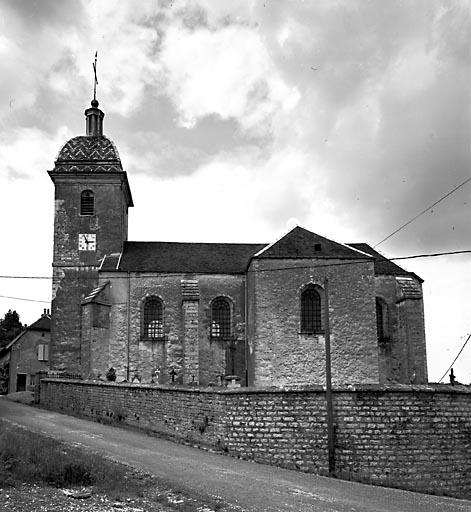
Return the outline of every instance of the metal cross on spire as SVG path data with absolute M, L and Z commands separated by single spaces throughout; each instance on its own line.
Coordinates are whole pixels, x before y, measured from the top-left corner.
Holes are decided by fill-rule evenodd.
M 96 102 L 96 86 L 98 85 L 97 72 L 97 50 L 95 54 L 95 59 L 93 63 L 92 62 L 94 73 L 94 94 L 93 98 Z

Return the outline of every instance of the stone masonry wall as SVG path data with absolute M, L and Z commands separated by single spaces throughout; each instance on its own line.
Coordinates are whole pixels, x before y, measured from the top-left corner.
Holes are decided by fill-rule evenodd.
M 353 261 L 314 259 L 289 260 L 264 259 L 252 261 L 248 272 L 249 306 L 248 324 L 250 328 L 249 337 L 251 386 L 281 386 L 322 384 L 325 380 L 325 334 L 307 334 L 301 332 L 300 317 L 302 288 L 311 283 L 323 288 L 325 277 L 329 278 L 329 309 L 332 364 L 332 379 L 334 383 L 379 383 L 373 262 Z
M 323 474 L 328 472 L 325 394 L 321 389 L 299 390 L 256 390 L 248 388 L 235 390 L 217 390 L 45 379 L 41 384 L 41 406 L 51 409 L 101 421 L 121 423 L 182 441 L 218 449 L 231 455 L 292 469 Z M 339 478 L 471 499 L 471 388 L 463 386 L 453 388 L 444 385 L 383 387 L 372 385 L 364 385 L 349 389 L 336 388 L 333 394 L 334 404 L 336 474 Z
M 387 312 L 386 339 L 379 343 L 380 383 L 414 383 L 421 384 L 427 382 L 427 367 L 423 299 L 404 299 L 400 297 L 396 276 L 378 275 L 375 278 L 375 294 L 386 304 Z
M 159 383 L 169 383 L 172 369 L 175 373 L 175 383 L 191 383 L 195 374 L 195 382 L 205 386 L 210 383 L 219 384 L 221 375 L 227 375 L 226 346 L 223 341 L 210 339 L 211 308 L 211 301 L 219 296 L 227 297 L 232 305 L 232 332 L 236 339 L 236 372 L 244 383 L 245 377 L 245 275 L 154 274 L 132 273 L 128 276 L 124 273 L 111 273 L 101 272 L 101 281 L 110 281 L 109 289 L 111 306 L 109 340 L 110 365 L 116 369 L 118 382 L 126 377 L 127 356 L 129 351 L 129 378 L 137 374 L 142 382 L 150 383 L 157 370 Z M 148 340 L 142 338 L 142 305 L 147 296 L 159 296 L 163 304 L 164 339 Z M 199 291 L 199 300 L 191 301 L 183 300 L 182 291 L 182 280 L 191 280 L 196 283 Z M 128 318 L 127 304 L 129 299 L 131 305 Z M 106 367 L 100 373 L 104 374 Z
M 79 176 L 54 176 L 55 196 L 52 309 L 50 365 L 53 369 L 77 372 L 81 371 L 81 300 L 95 287 L 98 280 L 97 266 L 105 254 L 121 251 L 123 242 L 127 236 L 127 212 L 120 174 L 110 174 L 103 178 L 93 174 L 84 173 Z M 80 215 L 80 197 L 83 190 L 92 190 L 95 196 L 95 215 Z M 79 233 L 96 235 L 96 251 L 78 251 Z

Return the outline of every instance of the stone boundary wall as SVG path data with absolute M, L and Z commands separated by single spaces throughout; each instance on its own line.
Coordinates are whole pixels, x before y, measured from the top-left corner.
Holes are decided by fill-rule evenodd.
M 216 449 L 234 456 L 287 468 L 327 475 L 328 471 L 325 395 L 321 387 L 303 390 L 253 389 L 222 390 L 49 379 L 42 379 L 40 401 L 42 407 L 65 413 L 109 423 L 123 424 L 192 444 Z M 393 386 L 364 385 L 333 390 L 334 410 L 336 477 L 430 493 L 471 499 L 471 388 L 464 386 L 451 387 L 443 385 Z

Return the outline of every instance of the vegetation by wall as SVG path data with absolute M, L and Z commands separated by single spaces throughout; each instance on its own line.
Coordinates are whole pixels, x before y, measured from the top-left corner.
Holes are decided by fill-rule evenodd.
M 321 474 L 328 474 L 327 440 L 325 406 L 325 393 L 320 388 L 305 390 L 265 390 L 245 388 L 230 390 L 186 388 L 49 379 L 41 380 L 41 405 L 54 410 L 110 423 L 114 422 L 139 428 L 184 442 L 215 448 L 234 456 L 292 469 Z M 431 493 L 471 499 L 471 388 L 464 386 L 452 387 L 443 385 L 395 386 L 363 385 L 334 389 L 335 442 L 335 470 L 338 477 L 364 482 Z

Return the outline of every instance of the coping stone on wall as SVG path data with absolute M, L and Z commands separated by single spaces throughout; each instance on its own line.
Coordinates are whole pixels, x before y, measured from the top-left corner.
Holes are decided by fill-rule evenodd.
M 236 394 L 257 394 L 268 393 L 273 394 L 286 393 L 290 394 L 301 393 L 325 392 L 325 387 L 320 385 L 315 385 L 296 388 L 292 387 L 287 388 L 273 387 L 260 388 L 248 387 L 235 388 L 203 387 L 176 385 L 124 383 L 90 380 L 79 380 L 55 378 L 45 378 L 41 381 L 50 382 L 57 382 L 84 385 L 95 385 L 100 386 L 136 389 L 149 389 L 169 392 L 173 391 L 197 393 Z M 344 386 L 337 386 L 332 389 L 333 393 L 358 392 L 385 393 L 403 392 L 457 394 L 471 394 L 471 385 L 457 385 L 453 386 L 446 384 L 431 383 L 429 384 L 417 384 L 413 385 L 399 384 L 380 385 L 376 384 L 360 384 Z

